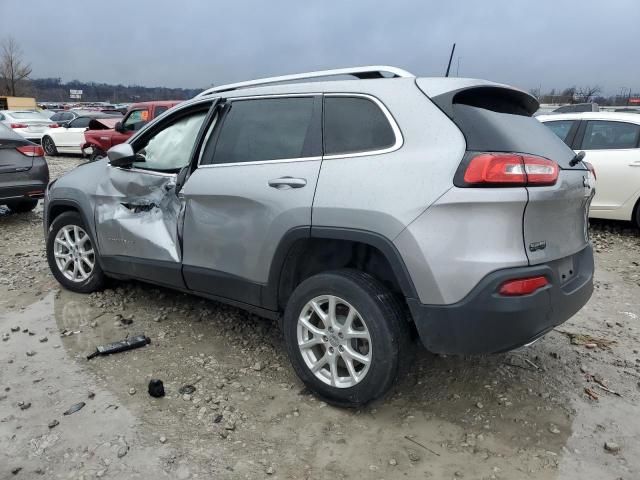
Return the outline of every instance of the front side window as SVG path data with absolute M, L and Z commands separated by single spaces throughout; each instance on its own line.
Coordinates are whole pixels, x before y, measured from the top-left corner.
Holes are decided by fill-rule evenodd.
M 146 124 L 149 119 L 149 114 L 148 110 L 132 110 L 126 120 L 124 121 L 123 126 L 124 129 L 130 131 L 136 131 Z
M 560 121 L 552 121 L 544 123 L 548 128 L 562 140 L 567 144 L 567 138 L 575 121 L 572 120 L 564 120 Z
M 333 155 L 355 153 L 380 150 L 391 147 L 396 143 L 395 134 L 386 116 L 375 102 L 369 99 L 360 97 L 337 96 L 333 97 L 327 96 L 324 100 L 324 155 Z
M 640 135 L 640 125 L 632 123 L 594 120 L 595 121 L 588 121 L 582 143 L 582 149 L 587 150 L 614 149 L 624 149 L 637 148 Z
M 297 158 L 309 156 L 309 144 L 312 133 L 312 122 L 314 103 L 314 97 L 292 97 L 290 98 L 271 98 L 233 101 L 221 127 L 212 163 L 233 163 Z
M 135 162 L 133 167 L 144 169 L 168 172 L 176 172 L 188 164 L 200 128 L 208 112 L 203 111 L 181 118 L 155 134 L 148 139 L 142 148 L 138 149 L 136 154 L 144 156 L 145 162 Z

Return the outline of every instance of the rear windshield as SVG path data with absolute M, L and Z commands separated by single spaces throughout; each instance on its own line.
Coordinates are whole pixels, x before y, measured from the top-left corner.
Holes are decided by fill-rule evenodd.
M 48 118 L 38 112 L 32 111 L 34 112 L 15 112 L 15 111 L 10 113 L 11 117 L 22 120 L 33 119 L 39 120 L 46 119 L 48 120 Z
M 581 169 L 586 168 L 580 163 L 573 168 L 568 164 L 576 155 L 558 136 L 531 115 L 538 110 L 538 102 L 531 96 L 519 90 L 496 86 L 479 86 L 456 91 L 450 91 L 431 98 L 458 127 L 465 137 L 468 151 L 501 152 L 515 152 L 541 156 L 556 161 L 561 168 L 566 169 L 574 168 Z
M 453 120 L 464 134 L 467 144 L 467 150 L 475 151 L 514 152 L 536 155 L 555 160 L 561 168 L 570 168 L 569 163 L 575 154 L 561 139 L 539 121 L 532 117 L 521 115 L 497 112 L 481 108 L 460 104 L 453 104 Z

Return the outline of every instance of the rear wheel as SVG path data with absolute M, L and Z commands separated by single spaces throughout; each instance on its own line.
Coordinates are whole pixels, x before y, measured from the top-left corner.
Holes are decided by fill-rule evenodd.
M 55 143 L 52 138 L 48 136 L 44 136 L 42 139 L 42 145 L 46 155 L 53 156 L 59 155 L 58 154 L 58 153 Z
M 38 204 L 38 200 L 25 200 L 21 201 L 7 204 L 7 207 L 11 210 L 17 213 L 26 213 L 31 211 L 36 208 L 37 204 Z
M 289 357 L 296 372 L 306 386 L 331 403 L 343 406 L 358 406 L 382 396 L 393 384 L 403 363 L 407 362 L 412 352 L 409 328 L 403 314 L 403 309 L 396 296 L 370 275 L 359 271 L 346 269 L 316 275 L 306 280 L 297 287 L 288 302 L 284 318 L 284 333 Z
M 88 293 L 101 289 L 106 281 L 98 260 L 98 254 L 81 216 L 76 212 L 66 212 L 55 218 L 48 231 L 46 246 L 48 264 L 55 278 L 66 288 L 75 292 Z
M 640 199 L 638 199 L 635 206 L 632 220 L 635 224 L 637 228 L 640 228 Z

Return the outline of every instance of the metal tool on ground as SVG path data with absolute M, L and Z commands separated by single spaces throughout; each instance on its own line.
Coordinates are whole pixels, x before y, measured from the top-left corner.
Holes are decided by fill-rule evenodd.
M 97 356 L 104 355 L 108 355 L 125 351 L 142 347 L 150 343 L 151 339 L 143 334 L 138 336 L 129 337 L 123 340 L 103 345 L 97 347 L 96 351 L 88 355 L 87 358 L 89 360 Z

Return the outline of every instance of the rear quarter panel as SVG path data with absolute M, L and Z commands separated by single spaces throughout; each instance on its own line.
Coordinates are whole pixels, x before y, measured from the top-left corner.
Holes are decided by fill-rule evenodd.
M 465 141 L 458 128 L 417 88 L 413 79 L 401 79 L 393 81 L 372 82 L 363 93 L 376 97 L 386 106 L 397 123 L 403 138 L 403 143 L 399 149 L 390 153 L 364 156 L 324 159 L 322 165 L 313 207 L 313 225 L 350 228 L 371 231 L 392 240 L 442 194 L 452 187 L 452 179 L 465 150 Z

